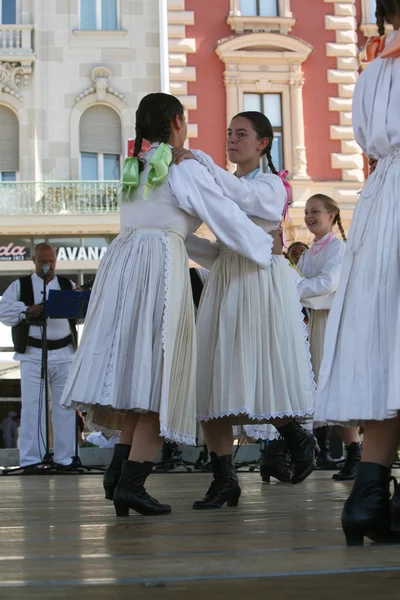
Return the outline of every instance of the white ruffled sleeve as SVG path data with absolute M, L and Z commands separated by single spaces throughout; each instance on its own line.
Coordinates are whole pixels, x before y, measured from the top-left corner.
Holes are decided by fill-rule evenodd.
M 286 191 L 281 179 L 276 175 L 270 173 L 260 174 L 257 178 L 251 179 L 239 178 L 216 165 L 210 156 L 199 150 L 192 151 L 199 163 L 205 166 L 225 195 L 233 201 L 247 214 L 251 216 L 256 216 L 263 219 L 273 221 L 281 221 L 285 207 L 287 198 Z
M 0 321 L 3 325 L 10 326 L 15 326 L 26 317 L 22 313 L 27 310 L 27 306 L 19 300 L 20 294 L 20 284 L 19 280 L 15 280 L 5 291 L 0 301 Z
M 338 286 L 343 257 L 345 252 L 345 244 L 336 239 L 336 243 L 332 243 L 327 249 L 323 267 L 320 273 L 315 277 L 303 279 L 298 285 L 298 290 L 301 300 L 315 296 L 320 296 L 336 292 Z M 299 264 L 299 270 L 301 270 L 301 258 Z
M 197 216 L 205 222 L 218 240 L 234 251 L 248 258 L 263 268 L 270 266 L 273 238 L 248 219 L 243 211 L 239 209 L 237 205 L 224 195 L 207 170 L 194 160 L 188 160 L 171 167 L 169 173 L 169 181 L 172 192 L 180 208 L 193 216 Z

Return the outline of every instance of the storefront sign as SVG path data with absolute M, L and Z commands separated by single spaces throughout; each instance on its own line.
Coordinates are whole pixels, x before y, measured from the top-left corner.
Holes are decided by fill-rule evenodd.
M 107 251 L 107 247 L 59 247 L 57 253 L 57 260 L 61 261 L 72 260 L 97 260 L 101 260 Z
M 107 246 L 97 247 L 85 247 L 59 247 L 57 250 L 57 260 L 62 261 L 87 261 L 93 260 L 98 261 L 102 259 L 107 250 Z M 0 245 L 0 261 L 23 261 L 31 259 L 31 250 L 29 247 L 14 245 L 12 242 L 6 245 Z
M 23 261 L 30 257 L 30 249 L 23 246 L 14 245 L 12 242 L 7 245 L 0 246 L 0 261 Z

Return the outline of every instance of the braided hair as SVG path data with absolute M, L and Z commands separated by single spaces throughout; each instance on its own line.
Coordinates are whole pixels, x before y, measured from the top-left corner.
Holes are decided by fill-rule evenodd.
M 273 164 L 271 152 L 274 135 L 271 123 L 265 115 L 257 111 L 245 111 L 234 116 L 233 119 L 240 117 L 246 118 L 251 123 L 252 127 L 257 134 L 258 139 L 268 138 L 268 145 L 261 151 L 261 156 L 265 155 L 267 160 L 268 166 L 271 172 L 276 175 L 278 174 L 277 170 Z
M 400 0 L 377 0 L 376 5 L 376 23 L 378 28 L 378 32 L 380 36 L 384 35 L 385 31 L 385 22 L 391 22 L 391 18 L 395 16 L 400 14 Z
M 312 196 L 311 195 L 310 200 L 313 199 L 321 201 L 323 204 L 326 211 L 328 212 L 336 214 L 333 220 L 332 225 L 337 225 L 342 237 L 343 241 L 347 241 L 346 233 L 345 232 L 341 218 L 340 208 L 337 202 L 332 198 L 324 194 L 316 194 Z
M 153 142 L 159 142 L 168 143 L 171 133 L 171 122 L 174 117 L 179 116 L 182 120 L 184 117 L 184 109 L 180 101 L 175 97 L 171 95 L 163 93 L 151 93 L 144 97 L 141 101 L 136 112 L 136 135 L 133 156 L 137 157 L 141 150 L 143 139 Z M 139 167 L 140 171 L 144 170 L 145 161 L 139 160 Z

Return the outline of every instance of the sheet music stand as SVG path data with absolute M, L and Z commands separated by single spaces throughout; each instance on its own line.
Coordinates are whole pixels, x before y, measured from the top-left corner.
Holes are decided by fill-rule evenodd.
M 86 315 L 91 293 L 91 290 L 50 290 L 47 302 L 47 316 L 53 319 L 62 318 L 73 319 L 79 321 L 84 319 Z M 78 451 L 78 413 L 76 410 L 75 443 L 75 454 L 72 458 L 71 465 L 68 465 L 68 472 L 75 471 L 81 474 L 87 471 L 91 474 L 97 474 L 106 470 L 104 468 L 92 465 L 83 465 L 80 459 Z
M 90 290 L 50 290 L 48 295 L 47 304 L 47 317 L 54 319 L 62 318 L 63 319 L 68 319 L 83 320 L 86 315 L 91 293 Z

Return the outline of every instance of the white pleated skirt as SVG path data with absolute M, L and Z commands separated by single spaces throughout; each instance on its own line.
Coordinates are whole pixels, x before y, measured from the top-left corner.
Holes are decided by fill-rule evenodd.
M 92 292 L 82 338 L 62 398 L 63 407 L 90 411 L 92 423 L 108 429 L 120 429 L 126 411 L 152 411 L 160 414 L 160 435 L 177 443 L 196 444 L 195 384 L 196 352 L 193 306 L 188 267 L 188 260 L 183 237 L 177 232 L 169 230 L 124 229 L 110 246 L 100 265 Z
M 400 409 L 400 372 L 398 362 L 400 351 L 400 155 L 380 159 L 375 173 L 368 179 L 354 214 L 342 268 L 340 281 L 329 316 L 325 337 L 324 356 L 319 377 L 319 388 L 315 420 L 353 425 L 366 420 L 381 420 L 394 417 Z
M 275 418 L 294 417 L 307 420 L 313 417 L 315 389 L 309 353 L 306 328 L 303 321 L 301 308 L 290 266 L 284 257 L 273 256 L 270 268 L 263 270 L 246 258 L 223 248 L 209 275 L 202 297 L 197 316 L 198 365 L 197 376 L 197 413 L 200 421 L 230 416 L 233 424 L 254 424 L 267 423 Z M 277 436 L 274 428 L 270 427 L 271 437 Z

